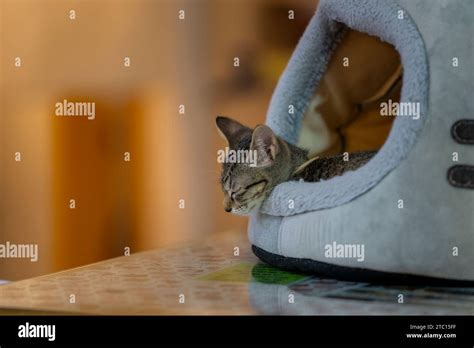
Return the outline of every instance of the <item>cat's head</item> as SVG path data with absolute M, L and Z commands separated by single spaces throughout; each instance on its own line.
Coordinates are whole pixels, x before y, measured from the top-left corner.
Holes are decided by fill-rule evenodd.
M 288 171 L 285 167 L 285 161 L 288 162 L 289 152 L 283 141 L 276 137 L 272 130 L 266 125 L 258 125 L 255 129 L 251 129 L 230 118 L 218 116 L 215 121 L 220 134 L 228 143 L 228 155 L 223 163 L 221 177 L 221 184 L 224 195 L 224 211 L 239 215 L 247 215 L 259 208 L 275 186 L 288 178 Z

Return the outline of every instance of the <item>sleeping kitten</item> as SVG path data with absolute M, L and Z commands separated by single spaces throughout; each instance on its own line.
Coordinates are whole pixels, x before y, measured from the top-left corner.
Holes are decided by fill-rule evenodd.
M 218 116 L 215 121 L 220 133 L 226 140 L 230 149 L 252 151 L 256 154 L 256 162 L 251 165 L 247 163 L 223 163 L 223 168 L 221 176 L 221 183 L 224 194 L 224 211 L 239 215 L 247 215 L 258 209 L 271 192 L 275 186 L 283 182 L 291 180 L 301 180 L 315 182 L 340 175 L 349 170 L 355 170 L 369 161 L 376 152 L 362 152 L 350 154 L 348 161 L 344 161 L 344 155 L 340 155 L 324 158 L 315 158 L 309 159 L 306 151 L 277 137 L 267 125 L 259 125 L 253 130 L 230 118 Z

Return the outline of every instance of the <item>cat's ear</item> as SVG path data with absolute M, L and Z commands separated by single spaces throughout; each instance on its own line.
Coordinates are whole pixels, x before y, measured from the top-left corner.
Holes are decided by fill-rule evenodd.
M 257 167 L 266 167 L 272 165 L 275 161 L 277 155 L 280 151 L 276 136 L 273 132 L 268 126 L 264 125 L 258 125 L 254 130 L 252 135 L 252 139 L 250 147 L 250 150 L 256 151 L 257 155 Z
M 243 137 L 247 134 L 251 133 L 251 129 L 230 118 L 222 116 L 216 116 L 216 125 L 218 129 L 220 134 L 227 142 L 230 148 L 235 149 L 237 145 Z

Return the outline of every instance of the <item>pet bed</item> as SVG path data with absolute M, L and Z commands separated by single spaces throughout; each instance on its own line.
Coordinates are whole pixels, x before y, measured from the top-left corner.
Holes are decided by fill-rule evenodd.
M 270 103 L 266 123 L 280 136 L 291 143 L 297 143 L 303 115 L 335 49 L 348 28 L 374 36 L 394 46 L 400 55 L 403 71 L 400 103 L 413 103 L 419 107 L 419 116 L 396 116 L 387 139 L 376 155 L 364 167 L 318 183 L 288 182 L 277 186 L 258 212 L 251 216 L 248 234 L 255 254 L 265 262 L 285 269 L 302 271 L 343 279 L 375 282 L 468 285 L 474 285 L 474 179 L 473 82 L 472 18 L 474 3 L 467 1 L 400 0 L 396 1 L 346 0 L 321 0 L 315 15 L 311 20 L 277 85 Z M 289 105 L 293 106 L 294 114 L 288 113 Z

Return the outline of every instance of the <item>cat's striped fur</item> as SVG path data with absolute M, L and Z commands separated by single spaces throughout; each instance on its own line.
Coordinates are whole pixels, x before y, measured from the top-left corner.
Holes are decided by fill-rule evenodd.
M 246 215 L 257 209 L 269 195 L 275 186 L 283 182 L 291 180 L 302 180 L 316 182 L 322 180 L 326 180 L 350 170 L 355 170 L 369 161 L 376 152 L 362 152 L 349 154 L 348 161 L 342 154 L 330 157 L 309 159 L 306 151 L 291 144 L 276 136 L 268 126 L 260 125 L 253 130 L 227 117 L 217 117 L 216 124 L 222 136 L 227 140 L 229 147 L 235 150 L 246 150 L 257 151 L 257 165 L 253 166 L 243 163 L 223 163 L 223 168 L 221 176 L 221 184 L 224 194 L 224 209 L 228 212 L 239 215 Z

